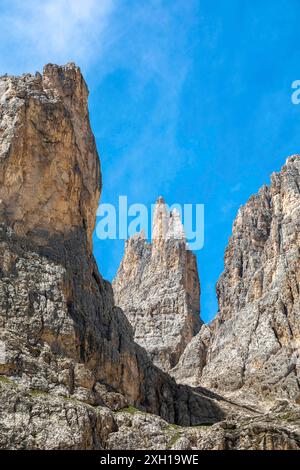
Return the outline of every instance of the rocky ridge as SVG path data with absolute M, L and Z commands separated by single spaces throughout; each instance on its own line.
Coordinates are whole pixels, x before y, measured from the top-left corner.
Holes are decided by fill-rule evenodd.
M 216 319 L 209 325 L 204 327 L 198 336 L 194 338 L 186 350 L 173 374 L 178 381 L 195 385 L 201 384 L 224 393 L 244 395 L 251 393 L 270 401 L 278 399 L 288 399 L 298 403 L 300 398 L 300 367 L 299 363 L 300 345 L 300 224 L 300 155 L 290 156 L 279 173 L 272 173 L 270 186 L 265 186 L 240 209 L 233 225 L 233 231 L 225 255 L 225 269 L 218 282 L 217 287 L 219 309 Z M 194 373 L 187 369 L 187 363 Z

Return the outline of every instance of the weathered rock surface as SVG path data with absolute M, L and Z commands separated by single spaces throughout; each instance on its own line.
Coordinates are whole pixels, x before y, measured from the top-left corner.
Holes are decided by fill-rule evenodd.
M 139 449 L 154 450 L 212 450 L 255 449 L 259 450 L 280 449 L 300 449 L 300 416 L 299 407 L 293 407 L 287 402 L 278 403 L 272 410 L 261 412 L 226 401 L 221 397 L 208 393 L 208 400 L 219 401 L 227 410 L 227 420 L 215 424 L 181 427 L 167 422 L 158 416 L 142 412 L 136 408 L 130 407 L 115 411 L 103 406 L 93 406 L 72 397 L 57 396 L 53 394 L 25 388 L 8 377 L 0 376 L 0 449 L 40 449 L 44 450 L 59 449 L 114 450 L 118 449 L 133 450 Z
M 225 256 L 225 268 L 217 286 L 219 312 L 212 325 L 210 339 L 206 353 L 201 349 L 203 330 L 187 348 L 180 364 L 174 372 L 175 377 L 182 382 L 204 385 L 224 392 L 240 391 L 241 395 L 250 390 L 269 400 L 280 397 L 299 401 L 300 382 L 300 239 L 300 156 L 296 155 L 289 158 L 279 173 L 273 173 L 270 186 L 265 186 L 240 209 L 233 225 L 233 231 Z M 195 374 L 191 380 L 190 371 L 185 370 L 186 364 L 193 364 Z
M 152 233 L 152 244 L 148 243 L 142 233 L 135 235 L 126 242 L 125 253 L 113 284 L 116 304 L 121 307 L 133 327 L 135 341 L 147 350 L 150 357 L 157 366 L 167 371 L 176 365 L 187 344 L 200 329 L 200 288 L 196 258 L 192 252 L 188 250 L 180 217 L 176 210 L 169 212 L 163 199 L 159 197 L 154 210 Z
M 204 324 L 201 328 L 200 332 L 191 339 L 180 358 L 178 364 L 168 372 L 175 378 L 178 383 L 183 383 L 192 386 L 198 386 L 201 382 L 202 373 L 207 361 L 207 354 L 212 336 L 212 331 L 208 325 Z
M 44 413 L 45 419 L 51 415 L 55 426 L 55 412 L 65 414 L 65 405 L 51 405 L 53 397 L 69 398 L 93 406 L 106 406 L 114 410 L 131 404 L 151 413 L 160 414 L 164 419 L 185 425 L 215 422 L 224 417 L 224 412 L 215 404 L 184 386 L 177 386 L 174 380 L 153 365 L 144 350 L 133 341 L 132 328 L 120 308 L 115 307 L 111 285 L 102 279 L 92 254 L 92 235 L 100 188 L 100 174 L 99 161 L 88 118 L 87 103 L 87 88 L 79 70 L 74 64 L 61 67 L 50 65 L 45 67 L 43 75 L 0 78 L 0 141 L 0 375 L 12 380 L 22 391 L 18 404 L 21 408 L 30 409 L 27 398 L 23 404 L 23 392 L 41 392 L 52 398 L 44 411 L 40 401 L 35 414 Z M 81 419 L 87 423 L 78 442 L 80 446 L 90 448 L 95 439 L 90 433 L 87 415 Z M 15 433 L 15 413 L 5 410 L 5 434 Z M 23 429 L 22 446 L 30 446 L 32 429 L 28 426 Z M 55 447 L 72 447 L 58 431 Z M 31 444 L 36 447 L 52 447 L 51 437 L 48 442 Z M 4 405 L 8 399 L 6 395 L 0 395 Z
M 113 414 L 110 409 L 103 407 L 94 407 L 74 399 L 47 393 L 36 390 L 27 390 L 15 384 L 12 380 L 0 376 L 0 393 L 1 397 L 0 408 L 0 448 L 13 450 L 24 449 L 56 450 L 60 449 L 75 450 L 104 449 L 109 434 L 118 430 Z
M 225 421 L 209 426 L 181 427 L 168 424 L 159 417 L 133 411 L 116 413 L 115 418 L 118 430 L 108 436 L 106 446 L 110 449 L 125 449 L 132 450 L 136 449 L 163 450 L 167 449 L 176 450 L 237 450 L 241 449 L 248 450 L 300 450 L 300 414 L 299 409 L 275 413 L 271 411 L 265 414 L 257 416 L 249 414 L 236 418 L 229 418 Z

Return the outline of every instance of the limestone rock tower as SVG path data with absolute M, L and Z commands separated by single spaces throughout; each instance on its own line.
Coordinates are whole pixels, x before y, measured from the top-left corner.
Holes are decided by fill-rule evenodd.
M 113 285 L 116 304 L 122 308 L 133 327 L 135 340 L 148 351 L 149 355 L 156 365 L 167 371 L 176 365 L 187 344 L 199 330 L 201 325 L 199 300 L 200 296 L 200 286 L 195 255 L 188 249 L 179 213 L 175 210 L 170 212 L 162 197 L 158 197 L 154 210 L 152 232 L 152 243 L 148 243 L 143 233 L 137 234 L 126 242 L 125 253 Z

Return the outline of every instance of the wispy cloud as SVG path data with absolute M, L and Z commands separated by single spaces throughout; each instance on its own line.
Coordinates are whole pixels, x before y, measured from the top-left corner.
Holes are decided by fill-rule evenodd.
M 112 164 L 111 171 L 107 176 L 112 186 L 121 188 L 124 181 L 124 175 L 128 175 L 126 182 L 126 192 L 136 199 L 147 194 L 151 197 L 163 189 L 186 163 L 187 158 L 177 141 L 177 128 L 183 89 L 187 78 L 193 64 L 190 52 L 194 45 L 195 36 L 191 37 L 191 32 L 197 21 L 198 2 L 194 1 L 176 0 L 171 2 L 159 0 L 149 0 L 145 2 L 134 2 L 134 8 L 129 8 L 130 2 L 126 1 L 119 3 L 117 11 L 110 26 L 110 41 L 109 52 L 103 65 L 103 76 L 125 70 L 130 78 L 130 85 L 134 91 L 131 102 L 142 103 L 150 89 L 154 96 L 144 117 L 144 125 L 136 135 L 134 142 L 120 142 L 119 147 L 127 150 L 118 154 L 118 166 Z M 102 129 L 107 134 L 115 134 L 108 129 Z M 130 127 L 131 120 L 129 115 L 127 121 Z M 117 132 L 117 139 L 121 139 Z
M 114 8 L 113 0 L 7 0 L 2 0 L 0 7 L 1 30 L 0 35 L 0 72 L 17 73 L 39 69 L 46 62 L 64 63 L 72 60 L 86 66 L 92 58 L 99 57 L 103 44 L 103 35 L 106 30 L 109 18 Z
M 237 183 L 230 188 L 230 192 L 232 193 L 236 193 L 240 191 L 242 187 L 242 186 L 241 182 L 239 182 Z

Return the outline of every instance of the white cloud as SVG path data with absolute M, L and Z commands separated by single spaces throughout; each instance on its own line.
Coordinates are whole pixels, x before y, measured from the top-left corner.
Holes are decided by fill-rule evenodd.
M 27 1 L 19 0 L 4 0 L 1 5 L 0 16 L 1 25 L 0 40 L 0 69 L 8 68 L 8 73 L 19 73 L 25 70 L 39 69 L 46 62 L 64 63 L 70 61 L 74 61 L 85 67 L 92 59 L 99 58 L 103 45 L 103 36 L 106 30 L 109 18 L 114 8 L 114 0 L 31 0 Z

